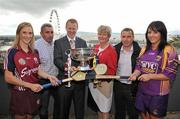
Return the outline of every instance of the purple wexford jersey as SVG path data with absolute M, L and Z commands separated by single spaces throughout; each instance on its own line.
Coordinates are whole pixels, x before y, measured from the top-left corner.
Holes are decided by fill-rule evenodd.
M 167 53 L 167 57 L 165 58 L 163 53 L 164 52 L 158 53 L 158 51 L 157 50 L 153 51 L 154 50 L 149 50 L 146 52 L 141 56 L 137 59 L 136 70 L 142 71 L 141 72 L 141 74 L 159 74 L 159 73 L 163 74 L 169 78 L 171 79 L 169 80 L 154 80 L 152 79 L 146 82 L 140 82 L 139 85 L 139 89 L 137 90 L 141 91 L 146 94 L 153 95 L 165 95 L 169 93 L 170 87 L 170 82 L 174 79 L 177 72 L 178 62 L 177 58 L 177 54 L 175 50 L 168 51 Z M 164 64 L 166 64 L 164 69 L 162 68 L 163 66 L 163 61 L 167 62 Z M 164 61 L 164 57 L 165 59 Z
M 13 48 L 8 50 L 6 58 L 4 64 L 4 69 L 7 69 L 13 73 L 17 78 L 18 79 L 20 79 L 27 82 L 33 83 L 37 83 L 39 82 L 38 79 L 38 73 L 37 75 L 39 65 L 40 61 L 39 63 L 39 58 L 37 53 L 33 53 L 31 50 L 27 53 L 26 53 L 20 48 Z

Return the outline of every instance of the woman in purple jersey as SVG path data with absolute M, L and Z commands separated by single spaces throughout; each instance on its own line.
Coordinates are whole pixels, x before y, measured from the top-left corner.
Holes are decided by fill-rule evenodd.
M 167 31 L 166 27 L 163 22 L 159 21 L 152 21 L 154 22 L 150 23 L 148 27 L 145 36 L 146 34 L 146 47 L 142 48 L 142 50 L 138 59 L 137 58 L 137 62 L 135 70 L 131 75 L 129 79 L 130 80 L 135 80 L 137 79 L 141 81 L 139 84 L 136 99 L 136 103 L 135 105 L 137 109 L 141 112 L 141 118 L 144 119 L 162 119 L 166 116 L 168 101 L 168 97 L 170 89 L 171 82 L 175 79 L 175 76 L 177 72 L 178 63 L 176 50 L 169 44 L 167 42 Z
M 24 22 L 20 24 L 19 24 L 17 29 L 16 32 L 16 37 L 13 45 L 12 48 L 8 50 L 7 57 L 6 57 L 4 65 L 5 69 L 5 81 L 10 84 L 11 84 L 11 89 L 10 87 L 11 92 L 10 107 L 10 112 L 14 115 L 14 119 L 32 119 L 34 115 L 38 112 L 38 109 L 40 105 L 40 100 L 37 92 L 41 91 L 42 87 L 39 83 L 38 76 L 40 76 L 48 80 L 53 84 L 51 85 L 57 85 L 57 78 L 46 73 L 39 68 L 39 57 L 37 52 L 35 52 L 34 47 L 33 48 L 35 39 L 32 26 L 30 23 Z

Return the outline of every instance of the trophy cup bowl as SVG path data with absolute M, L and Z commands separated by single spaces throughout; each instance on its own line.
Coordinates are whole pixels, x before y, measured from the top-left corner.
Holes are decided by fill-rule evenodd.
M 72 59 L 76 61 L 79 61 L 80 63 L 80 70 L 82 71 L 86 71 L 90 70 L 90 68 L 87 62 L 91 59 L 94 58 L 95 54 L 96 55 L 95 49 L 93 48 L 76 48 L 74 49 L 69 49 L 69 53 Z

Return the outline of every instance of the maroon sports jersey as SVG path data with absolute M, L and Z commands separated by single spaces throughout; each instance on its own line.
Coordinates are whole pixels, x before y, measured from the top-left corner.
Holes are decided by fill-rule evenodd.
M 37 83 L 39 82 L 37 78 L 38 76 L 38 74 L 37 74 L 40 61 L 39 58 L 38 53 L 34 52 L 33 53 L 31 49 L 30 48 L 28 53 L 24 52 L 21 48 L 12 48 L 8 50 L 4 65 L 4 68 L 7 69 L 13 73 L 17 78 L 27 82 L 33 83 Z

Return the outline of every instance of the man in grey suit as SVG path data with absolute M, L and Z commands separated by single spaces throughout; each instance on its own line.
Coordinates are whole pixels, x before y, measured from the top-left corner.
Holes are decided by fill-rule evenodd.
M 75 82 L 76 81 L 71 81 L 71 86 L 67 86 L 67 85 L 68 84 L 64 83 L 58 88 L 57 92 L 59 100 L 59 119 L 69 119 L 69 113 L 71 105 L 72 99 L 74 105 L 75 115 L 76 119 L 84 119 L 84 111 L 85 105 L 84 107 L 85 97 L 85 81 Z M 79 48 L 83 48 L 87 47 L 87 46 L 86 42 L 82 39 L 76 36 L 76 33 L 78 29 L 78 23 L 76 19 L 69 19 L 66 23 L 66 27 L 67 35 L 55 41 L 54 46 L 54 62 L 57 67 L 58 67 L 59 71 L 58 78 L 61 79 L 67 78 L 65 68 L 65 64 L 67 63 L 68 57 L 65 53 L 68 49 Z M 80 62 L 79 62 L 72 60 L 71 61 L 71 66 L 74 68 L 80 65 Z

